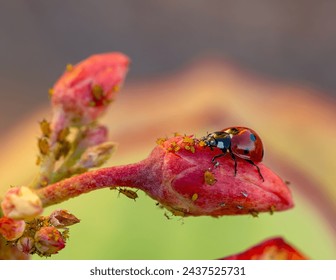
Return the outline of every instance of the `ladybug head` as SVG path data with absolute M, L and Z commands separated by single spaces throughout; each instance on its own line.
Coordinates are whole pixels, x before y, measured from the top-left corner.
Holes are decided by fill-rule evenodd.
M 221 149 L 224 150 L 228 149 L 230 147 L 231 139 L 230 134 L 227 133 L 222 131 L 217 131 L 219 132 L 214 132 L 209 134 L 201 139 L 208 147 L 216 147 Z

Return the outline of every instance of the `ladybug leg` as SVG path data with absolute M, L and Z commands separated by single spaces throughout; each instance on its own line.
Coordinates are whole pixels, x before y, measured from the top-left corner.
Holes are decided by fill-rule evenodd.
M 230 155 L 234 162 L 234 174 L 236 177 L 237 171 L 237 161 L 235 155 L 231 152 L 230 151 Z
M 253 161 L 246 159 L 245 160 L 254 166 L 255 166 L 259 174 L 259 175 L 263 182 L 264 182 L 264 179 L 261 173 L 260 169 Z
M 203 146 L 203 148 L 209 147 L 211 150 L 212 151 L 213 151 L 213 147 L 208 145 L 204 145 L 206 146 Z
M 216 160 L 216 159 L 226 155 L 226 150 L 224 153 L 224 150 L 222 154 L 219 154 L 213 157 L 212 159 L 212 163 L 213 163 L 215 168 L 219 166 L 219 162 L 217 161 Z
M 212 161 L 214 164 L 216 159 L 226 155 L 226 153 L 221 153 L 223 154 L 219 154 L 215 156 L 212 158 Z

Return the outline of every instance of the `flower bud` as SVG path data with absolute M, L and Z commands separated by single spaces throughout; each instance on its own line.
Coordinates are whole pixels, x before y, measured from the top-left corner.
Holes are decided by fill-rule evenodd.
M 68 69 L 55 84 L 51 92 L 52 104 L 56 110 L 60 110 L 64 112 L 71 124 L 86 124 L 90 123 L 102 115 L 115 96 L 123 82 L 128 69 L 129 61 L 128 57 L 121 53 L 114 52 L 94 55 L 86 59 L 74 66 Z
M 65 241 L 60 231 L 59 231 L 54 227 L 42 227 L 40 230 L 35 233 L 35 246 L 39 253 L 44 256 L 49 256 L 56 253 L 65 247 Z
M 80 221 L 77 217 L 65 210 L 59 209 L 61 210 L 56 210 L 51 213 L 49 217 L 50 222 L 54 227 L 58 228 L 62 228 L 73 225 L 80 222 Z
M 37 195 L 30 188 L 22 186 L 24 187 L 13 187 L 6 193 L 1 205 L 4 215 L 10 218 L 18 220 L 22 219 L 23 220 L 31 220 L 35 217 L 41 214 L 43 210 L 42 203 Z
M 22 236 L 25 230 L 26 223 L 22 220 L 16 220 L 6 217 L 1 217 L 0 220 L 0 234 L 8 241 L 12 241 L 17 239 Z
M 102 165 L 109 159 L 116 148 L 116 144 L 112 142 L 107 142 L 91 147 L 87 148 L 87 149 L 82 155 L 78 162 L 73 168 L 76 169 L 81 169 L 86 170 L 91 168 L 98 167 Z
M 207 147 L 203 147 L 197 139 L 193 139 L 192 136 L 177 136 L 167 140 L 160 140 L 159 145 L 153 151 L 146 163 L 152 165 L 151 174 L 157 178 L 148 178 L 153 184 L 145 187 L 147 194 L 157 200 L 175 215 L 186 216 L 208 215 L 212 216 L 250 214 L 255 215 L 259 212 L 269 212 L 285 210 L 293 206 L 291 194 L 287 186 L 277 175 L 261 163 L 257 164 L 264 178 L 264 182 L 260 177 L 256 168 L 244 160 L 237 158 L 238 170 L 236 175 L 234 171 L 234 162 L 229 155 L 219 158 L 217 165 L 211 160 L 222 151 L 218 149 L 211 149 Z
M 228 257 L 222 258 L 222 260 L 306 260 L 307 258 L 289 244 L 285 242 L 285 240 L 279 237 L 278 238 L 274 238 L 264 241 L 241 253 L 236 254 Z
M 80 142 L 79 145 L 81 148 L 85 148 L 98 145 L 108 141 L 108 130 L 106 126 L 101 125 L 93 127 L 89 127 L 85 130 L 83 134 L 83 138 Z
M 19 249 L 15 246 L 9 246 L 7 239 L 6 241 L 0 234 L 0 260 L 25 260 L 29 259 L 29 255 L 22 252 L 18 250 Z
M 34 252 L 35 248 L 35 243 L 33 238 L 28 236 L 23 236 L 25 237 L 21 237 L 17 242 L 16 246 L 18 250 L 26 254 L 30 254 Z

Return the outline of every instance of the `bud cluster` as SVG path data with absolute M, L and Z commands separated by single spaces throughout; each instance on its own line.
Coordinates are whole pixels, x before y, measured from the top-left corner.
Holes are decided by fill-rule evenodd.
M 40 188 L 76 174 L 82 173 L 93 167 L 99 167 L 107 160 L 115 149 L 115 145 L 107 140 L 107 127 L 98 124 L 98 118 L 102 116 L 115 97 L 123 83 L 128 69 L 129 58 L 121 53 L 114 52 L 94 55 L 73 66 L 68 65 L 66 70 L 50 91 L 53 114 L 51 122 L 44 120 L 40 122 L 41 136 L 38 140 L 39 155 L 36 162 L 40 167 L 40 171 L 32 187 Z
M 44 206 L 37 192 L 58 181 L 103 165 L 110 157 L 115 150 L 116 144 L 108 140 L 108 131 L 106 126 L 99 124 L 98 120 L 103 114 L 116 96 L 125 78 L 128 68 L 129 61 L 128 57 L 121 53 L 114 52 L 94 55 L 73 66 L 67 65 L 66 70 L 53 87 L 49 90 L 53 112 L 51 121 L 41 120 L 40 125 L 41 135 L 38 139 L 37 144 L 39 153 L 36 162 L 39 167 L 39 172 L 32 184 L 28 186 L 10 188 L 1 200 L 1 208 L 3 216 L 0 215 L 0 239 L 4 238 L 20 251 L 27 254 L 35 253 L 45 257 L 56 253 L 64 247 L 68 234 L 68 226 L 80 222 L 77 218 L 64 210 L 55 211 L 48 217 L 41 216 Z
M 64 248 L 68 237 L 68 227 L 79 222 L 80 220 L 65 210 L 54 210 L 48 217 L 40 216 L 30 221 L 16 220 L 6 217 L 0 218 L 0 232 L 10 245 L 15 247 L 24 254 L 37 254 L 41 256 L 49 256 L 57 253 Z

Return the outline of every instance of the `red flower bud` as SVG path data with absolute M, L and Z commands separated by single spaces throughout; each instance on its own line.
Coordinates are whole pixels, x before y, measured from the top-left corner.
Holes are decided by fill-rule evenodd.
M 7 241 L 0 235 L 0 260 L 25 260 L 29 259 L 29 255 L 22 252 L 18 250 L 19 249 L 15 246 L 9 246 Z M 2 275 L 4 274 L 3 272 Z
M 17 242 L 16 246 L 18 250 L 26 254 L 30 254 L 34 252 L 35 248 L 35 243 L 33 238 L 32 237 L 24 236 L 25 237 L 21 237 Z
M 123 82 L 128 69 L 129 61 L 128 57 L 121 53 L 114 52 L 94 55 L 86 59 L 74 66 L 68 67 L 66 71 L 55 84 L 51 92 L 52 103 L 56 111 L 61 110 L 64 112 L 70 122 L 76 124 L 85 124 L 90 123 L 102 115 L 108 106 L 108 104 L 112 101 Z
M 229 155 L 218 159 L 219 166 L 215 166 L 212 161 L 213 157 L 221 152 L 217 149 L 212 150 L 207 147 L 203 147 L 190 137 L 176 137 L 162 142 L 160 147 L 155 148 L 151 156 L 154 167 L 158 162 L 162 162 L 161 173 L 157 181 L 162 182 L 159 186 L 147 188 L 147 193 L 176 214 L 197 216 L 202 215 L 220 216 L 264 212 L 276 210 L 285 210 L 293 206 L 290 192 L 284 182 L 275 174 L 262 164 L 258 164 L 265 181 L 262 181 L 255 167 L 246 161 L 238 159 L 238 173 L 234 175 L 234 162 Z
M 278 237 L 279 238 L 274 238 L 264 241 L 241 253 L 236 254 L 228 257 L 222 258 L 222 260 L 303 260 L 308 259 L 294 248 L 283 240 L 282 238 Z
M 24 232 L 26 224 L 23 220 L 16 220 L 6 217 L 1 217 L 0 220 L 0 233 L 6 240 L 11 241 L 15 240 L 22 236 Z
M 60 231 L 59 231 L 54 227 L 44 227 L 35 233 L 35 246 L 39 253 L 44 256 L 50 256 L 51 254 L 55 254 L 59 251 L 65 247 L 65 241 Z
M 80 221 L 77 217 L 65 210 L 59 209 L 61 210 L 56 210 L 51 213 L 49 217 L 50 221 L 50 223 L 54 226 L 58 228 L 62 228 L 73 225 L 80 222 Z
M 211 150 L 210 148 L 201 146 L 199 141 L 190 137 L 177 136 L 167 140 L 161 139 L 148 158 L 138 163 L 116 167 L 105 168 L 79 175 L 38 190 L 38 194 L 45 206 L 57 203 L 90 191 L 104 187 L 112 187 L 123 186 L 141 189 L 176 215 L 185 216 L 197 216 L 204 215 L 215 216 L 246 214 L 250 213 L 254 215 L 259 212 L 269 212 L 286 210 L 294 206 L 290 192 L 286 184 L 273 172 L 262 164 L 257 163 L 265 181 L 260 178 L 256 167 L 245 161 L 238 158 L 238 173 L 234 175 L 234 163 L 229 155 L 222 157 L 218 159 L 219 165 L 215 166 L 211 159 L 218 153 L 217 149 Z

